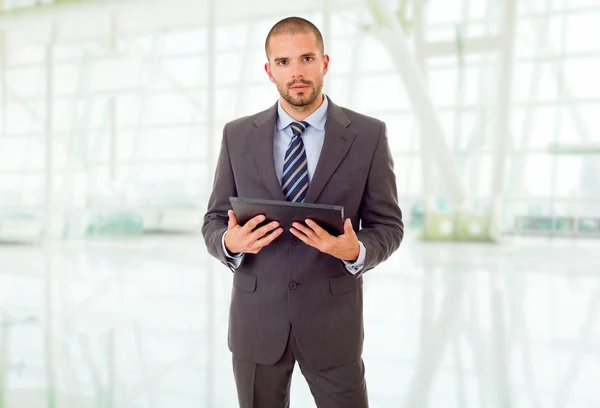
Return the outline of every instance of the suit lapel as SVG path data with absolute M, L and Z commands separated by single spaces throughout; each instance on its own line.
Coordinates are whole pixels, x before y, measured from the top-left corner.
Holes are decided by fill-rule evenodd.
M 250 148 L 258 166 L 261 175 L 267 188 L 275 200 L 286 200 L 283 193 L 275 171 L 274 161 L 273 142 L 274 128 L 277 115 L 277 103 L 275 105 L 257 117 L 254 123 L 256 127 L 252 131 L 249 136 L 249 142 Z
M 356 135 L 354 131 L 348 128 L 351 122 L 340 107 L 336 105 L 328 97 L 328 112 L 323 146 L 314 175 L 310 181 L 305 203 L 314 203 L 317 199 L 332 175 L 346 155 Z M 262 178 L 273 199 L 285 201 L 285 197 L 276 174 L 274 163 L 273 140 L 274 128 L 277 117 L 277 103 L 254 120 L 255 127 L 248 136 L 251 150 L 259 169 Z
M 328 98 L 328 110 L 324 142 L 317 166 L 304 201 L 306 203 L 314 203 L 317 199 L 332 175 L 346 155 L 356 135 L 354 131 L 348 128 L 351 122 L 340 107 L 336 105 Z

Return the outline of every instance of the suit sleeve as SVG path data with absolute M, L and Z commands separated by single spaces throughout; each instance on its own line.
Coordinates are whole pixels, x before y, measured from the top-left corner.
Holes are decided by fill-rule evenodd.
M 230 160 L 227 139 L 227 124 L 224 128 L 220 151 L 214 177 L 213 185 L 202 227 L 202 233 L 209 253 L 232 270 L 236 269 L 229 262 L 223 247 L 223 235 L 227 231 L 228 219 L 227 211 L 231 209 L 229 197 L 237 195 L 234 176 Z
M 393 160 L 389 146 L 385 124 L 383 122 L 373 157 L 365 189 L 360 206 L 361 229 L 357 232 L 357 237 L 364 245 L 366 249 L 366 255 L 363 268 L 357 276 L 373 268 L 390 257 L 399 246 L 403 238 L 404 228 L 401 210 L 398 203 L 396 180 Z
M 222 237 L 221 243 L 222 249 L 225 254 L 228 266 L 233 270 L 237 269 L 242 263 L 246 253 L 231 254 L 227 249 L 225 243 L 225 235 L 227 234 L 227 230 Z

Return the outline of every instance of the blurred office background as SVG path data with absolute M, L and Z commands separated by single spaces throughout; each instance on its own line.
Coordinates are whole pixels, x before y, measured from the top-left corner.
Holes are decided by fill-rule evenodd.
M 267 109 L 279 96 L 264 72 L 264 40 L 270 27 L 281 18 L 298 14 L 321 27 L 331 63 L 324 90 L 336 103 L 386 121 L 394 160 L 400 202 L 407 228 L 403 245 L 391 259 L 365 276 L 365 358 L 371 405 L 377 408 L 528 407 L 579 408 L 600 406 L 600 322 L 600 13 L 600 0 L 321 0 L 274 2 L 263 0 L 124 0 L 118 1 L 2 0 L 0 20 L 0 408 L 141 408 L 236 407 L 236 398 L 226 341 L 231 272 L 208 256 L 199 231 L 210 192 L 223 125 L 234 118 Z M 311 395 L 297 368 L 292 387 L 292 407 L 313 407 Z

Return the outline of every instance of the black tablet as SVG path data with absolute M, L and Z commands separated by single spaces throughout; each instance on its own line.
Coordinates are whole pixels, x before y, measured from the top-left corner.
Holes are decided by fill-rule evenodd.
M 300 222 L 305 225 L 305 219 L 311 219 L 317 223 L 331 234 L 335 236 L 343 234 L 344 212 L 344 206 L 306 203 L 298 203 L 285 201 L 258 199 L 235 197 L 230 197 L 230 202 L 239 224 L 244 225 L 247 221 L 260 214 L 265 215 L 266 220 L 257 227 L 257 228 L 272 221 L 278 221 L 285 230 L 289 230 L 293 222 Z

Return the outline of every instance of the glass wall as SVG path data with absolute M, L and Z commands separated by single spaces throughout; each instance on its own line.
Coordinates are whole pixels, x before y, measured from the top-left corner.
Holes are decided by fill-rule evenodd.
M 276 102 L 278 94 L 264 72 L 264 38 L 274 22 L 285 15 L 276 12 L 239 21 L 219 18 L 228 14 L 225 5 L 217 6 L 214 56 L 210 52 L 207 23 L 153 19 L 141 23 L 134 12 L 86 13 L 74 23 L 54 25 L 37 21 L 5 29 L 3 38 L 2 135 L 0 139 L 0 211 L 6 216 L 36 217 L 45 225 L 50 214 L 57 224 L 52 227 L 61 232 L 65 223 L 87 211 L 117 208 L 138 213 L 157 208 L 204 210 L 223 126 L 229 120 L 265 109 Z M 600 4 L 592 1 L 556 1 L 518 2 L 509 116 L 511 123 L 509 134 L 497 136 L 498 94 L 501 88 L 502 47 L 509 38 L 504 29 L 502 2 L 465 0 L 458 2 L 430 1 L 423 4 L 402 1 L 396 10 L 423 75 L 470 206 L 488 212 L 493 197 L 492 182 L 498 156 L 496 137 L 507 138 L 506 169 L 501 197 L 503 205 L 502 231 L 512 231 L 521 216 L 595 216 L 600 213 L 600 160 L 592 148 L 600 142 L 599 122 L 593 118 L 600 106 L 600 82 L 594 77 L 600 69 L 600 45 L 596 42 Z M 326 48 L 332 59 L 324 91 L 339 104 L 386 121 L 395 162 L 400 198 L 407 215 L 423 201 L 422 159 L 434 172 L 434 192 L 442 210 L 448 195 L 434 160 L 421 150 L 419 126 L 403 82 L 386 49 L 367 29 L 375 24 L 368 2 L 355 2 L 342 8 L 318 6 L 302 15 L 325 28 Z M 215 66 L 215 98 L 209 100 L 209 63 Z M 214 107 L 214 123 L 210 122 L 208 106 Z

